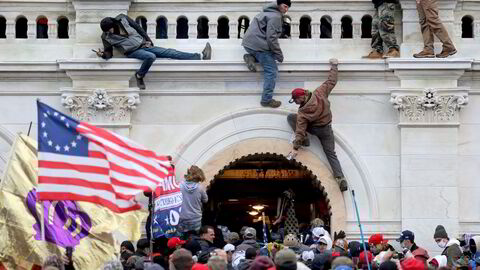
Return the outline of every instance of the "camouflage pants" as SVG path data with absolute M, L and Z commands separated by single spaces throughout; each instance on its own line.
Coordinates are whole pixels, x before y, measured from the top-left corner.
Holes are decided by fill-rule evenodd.
M 388 49 L 393 48 L 399 49 L 396 39 L 395 34 L 395 22 L 394 18 L 395 8 L 395 3 L 382 3 L 376 10 L 372 23 L 372 36 L 371 47 L 379 52 L 383 52 L 383 41 Z

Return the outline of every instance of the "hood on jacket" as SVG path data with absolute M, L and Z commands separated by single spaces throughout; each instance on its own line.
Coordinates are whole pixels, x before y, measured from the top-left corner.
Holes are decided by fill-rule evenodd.
M 474 255 L 478 252 L 480 252 L 480 236 L 474 236 L 470 239 L 469 244 L 471 253 Z
M 182 182 L 181 186 L 184 187 L 187 192 L 192 193 L 198 188 L 199 184 L 200 183 L 187 181 L 186 180 Z
M 277 6 L 276 2 L 277 1 L 273 2 L 264 6 L 263 11 L 264 12 L 276 12 L 280 13 L 280 11 L 278 9 L 278 4 Z
M 438 268 L 447 266 L 447 257 L 444 255 L 438 255 L 434 257 L 430 260 L 430 262 L 429 263 L 434 260 L 438 263 Z
M 449 239 L 449 241 L 447 243 L 446 247 L 449 247 L 455 244 L 457 244 L 460 248 L 460 243 L 457 239 L 451 238 L 453 239 Z
M 324 235 L 319 238 L 320 239 L 325 239 L 327 243 L 327 250 L 328 250 L 332 249 L 333 243 L 331 239 L 328 235 Z

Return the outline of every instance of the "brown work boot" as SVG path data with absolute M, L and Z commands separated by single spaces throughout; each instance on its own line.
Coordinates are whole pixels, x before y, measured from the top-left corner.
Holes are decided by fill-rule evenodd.
M 400 53 L 398 49 L 396 48 L 390 48 L 388 52 L 382 57 L 385 58 L 396 58 L 400 57 Z
M 375 49 L 371 51 L 367 56 L 363 56 L 362 58 L 373 59 L 382 59 L 383 57 L 383 53 L 379 52 Z
M 265 102 L 261 102 L 261 106 L 265 107 L 278 108 L 280 105 L 281 107 L 281 102 L 273 99 L 269 100 L 271 101 Z
M 427 50 L 426 51 L 425 49 L 420 52 L 413 55 L 414 58 L 435 58 L 435 55 L 433 51 Z
M 441 53 L 436 55 L 437 58 L 445 58 L 449 56 L 453 55 L 457 53 L 457 50 L 455 48 L 451 49 L 446 49 L 444 48 Z
M 336 182 L 337 180 L 337 184 L 338 184 L 341 191 L 342 192 L 347 191 L 348 189 L 348 184 L 345 178 L 346 177 L 335 177 Z

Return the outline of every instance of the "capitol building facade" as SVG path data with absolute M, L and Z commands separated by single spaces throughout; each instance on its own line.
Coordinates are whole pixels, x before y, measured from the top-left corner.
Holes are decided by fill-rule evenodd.
M 458 51 L 457 55 L 444 59 L 416 59 L 411 56 L 423 48 L 415 0 L 400 0 L 395 15 L 396 33 L 402 57 L 384 60 L 369 60 L 361 58 L 370 51 L 371 27 L 374 8 L 370 0 L 294 0 L 287 15 L 290 22 L 287 36 L 279 41 L 286 59 L 280 65 L 274 98 L 283 101 L 279 109 L 260 107 L 263 78 L 262 71 L 250 72 L 243 61 L 242 37 L 251 20 L 269 2 L 257 0 L 2 0 L 0 6 L 0 171 L 4 168 L 14 136 L 18 132 L 26 133 L 33 121 L 30 136 L 36 139 L 36 99 L 77 118 L 117 132 L 159 153 L 173 156 L 180 179 L 190 165 L 196 164 L 205 171 L 211 202 L 206 207 L 220 219 L 231 220 L 225 212 L 242 202 L 242 196 L 253 202 L 280 196 L 282 188 L 300 183 L 295 190 L 299 206 L 300 221 L 308 222 L 309 218 L 320 217 L 334 231 L 345 230 L 349 239 L 359 239 L 360 235 L 351 192 L 340 192 L 318 139 L 311 136 L 311 146 L 301 150 L 294 162 L 285 159 L 291 148 L 292 131 L 286 120 L 287 114 L 297 111 L 297 106 L 288 103 L 291 90 L 298 87 L 313 90 L 324 81 L 330 68 L 328 58 L 339 58 L 339 79 L 330 97 L 337 153 L 350 188 L 354 191 L 365 234 L 382 233 L 389 239 L 396 239 L 405 228 L 415 232 L 417 244 L 430 250 L 440 252 L 432 237 L 437 224 L 443 224 L 451 237 L 480 231 L 480 0 L 438 0 L 439 13 Z M 147 90 L 138 90 L 133 74 L 141 63 L 117 53 L 108 61 L 97 57 L 92 49 L 102 48 L 100 20 L 108 16 L 114 17 L 123 12 L 138 22 L 157 46 L 199 53 L 208 41 L 212 45 L 212 60 L 192 61 L 157 59 L 145 79 Z M 436 43 L 436 52 L 441 51 L 440 43 Z

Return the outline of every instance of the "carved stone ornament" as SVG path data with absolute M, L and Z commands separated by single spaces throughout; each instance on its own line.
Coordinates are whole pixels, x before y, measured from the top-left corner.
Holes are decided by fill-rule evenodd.
M 393 93 L 390 100 L 394 107 L 400 111 L 401 117 L 401 121 L 416 122 L 449 122 L 458 120 L 458 111 L 464 106 L 468 104 L 468 93 L 455 94 L 449 93 L 441 94 L 437 91 L 433 89 L 425 89 L 423 93 L 419 95 L 413 94 L 407 94 Z
M 99 114 L 103 114 L 112 122 L 128 120 L 131 110 L 136 109 L 136 105 L 140 103 L 140 101 L 138 93 L 130 92 L 110 94 L 104 89 L 95 89 L 88 94 L 71 92 L 64 92 L 62 95 L 62 105 L 69 109 L 73 117 L 82 121 L 88 121 L 97 120 Z

